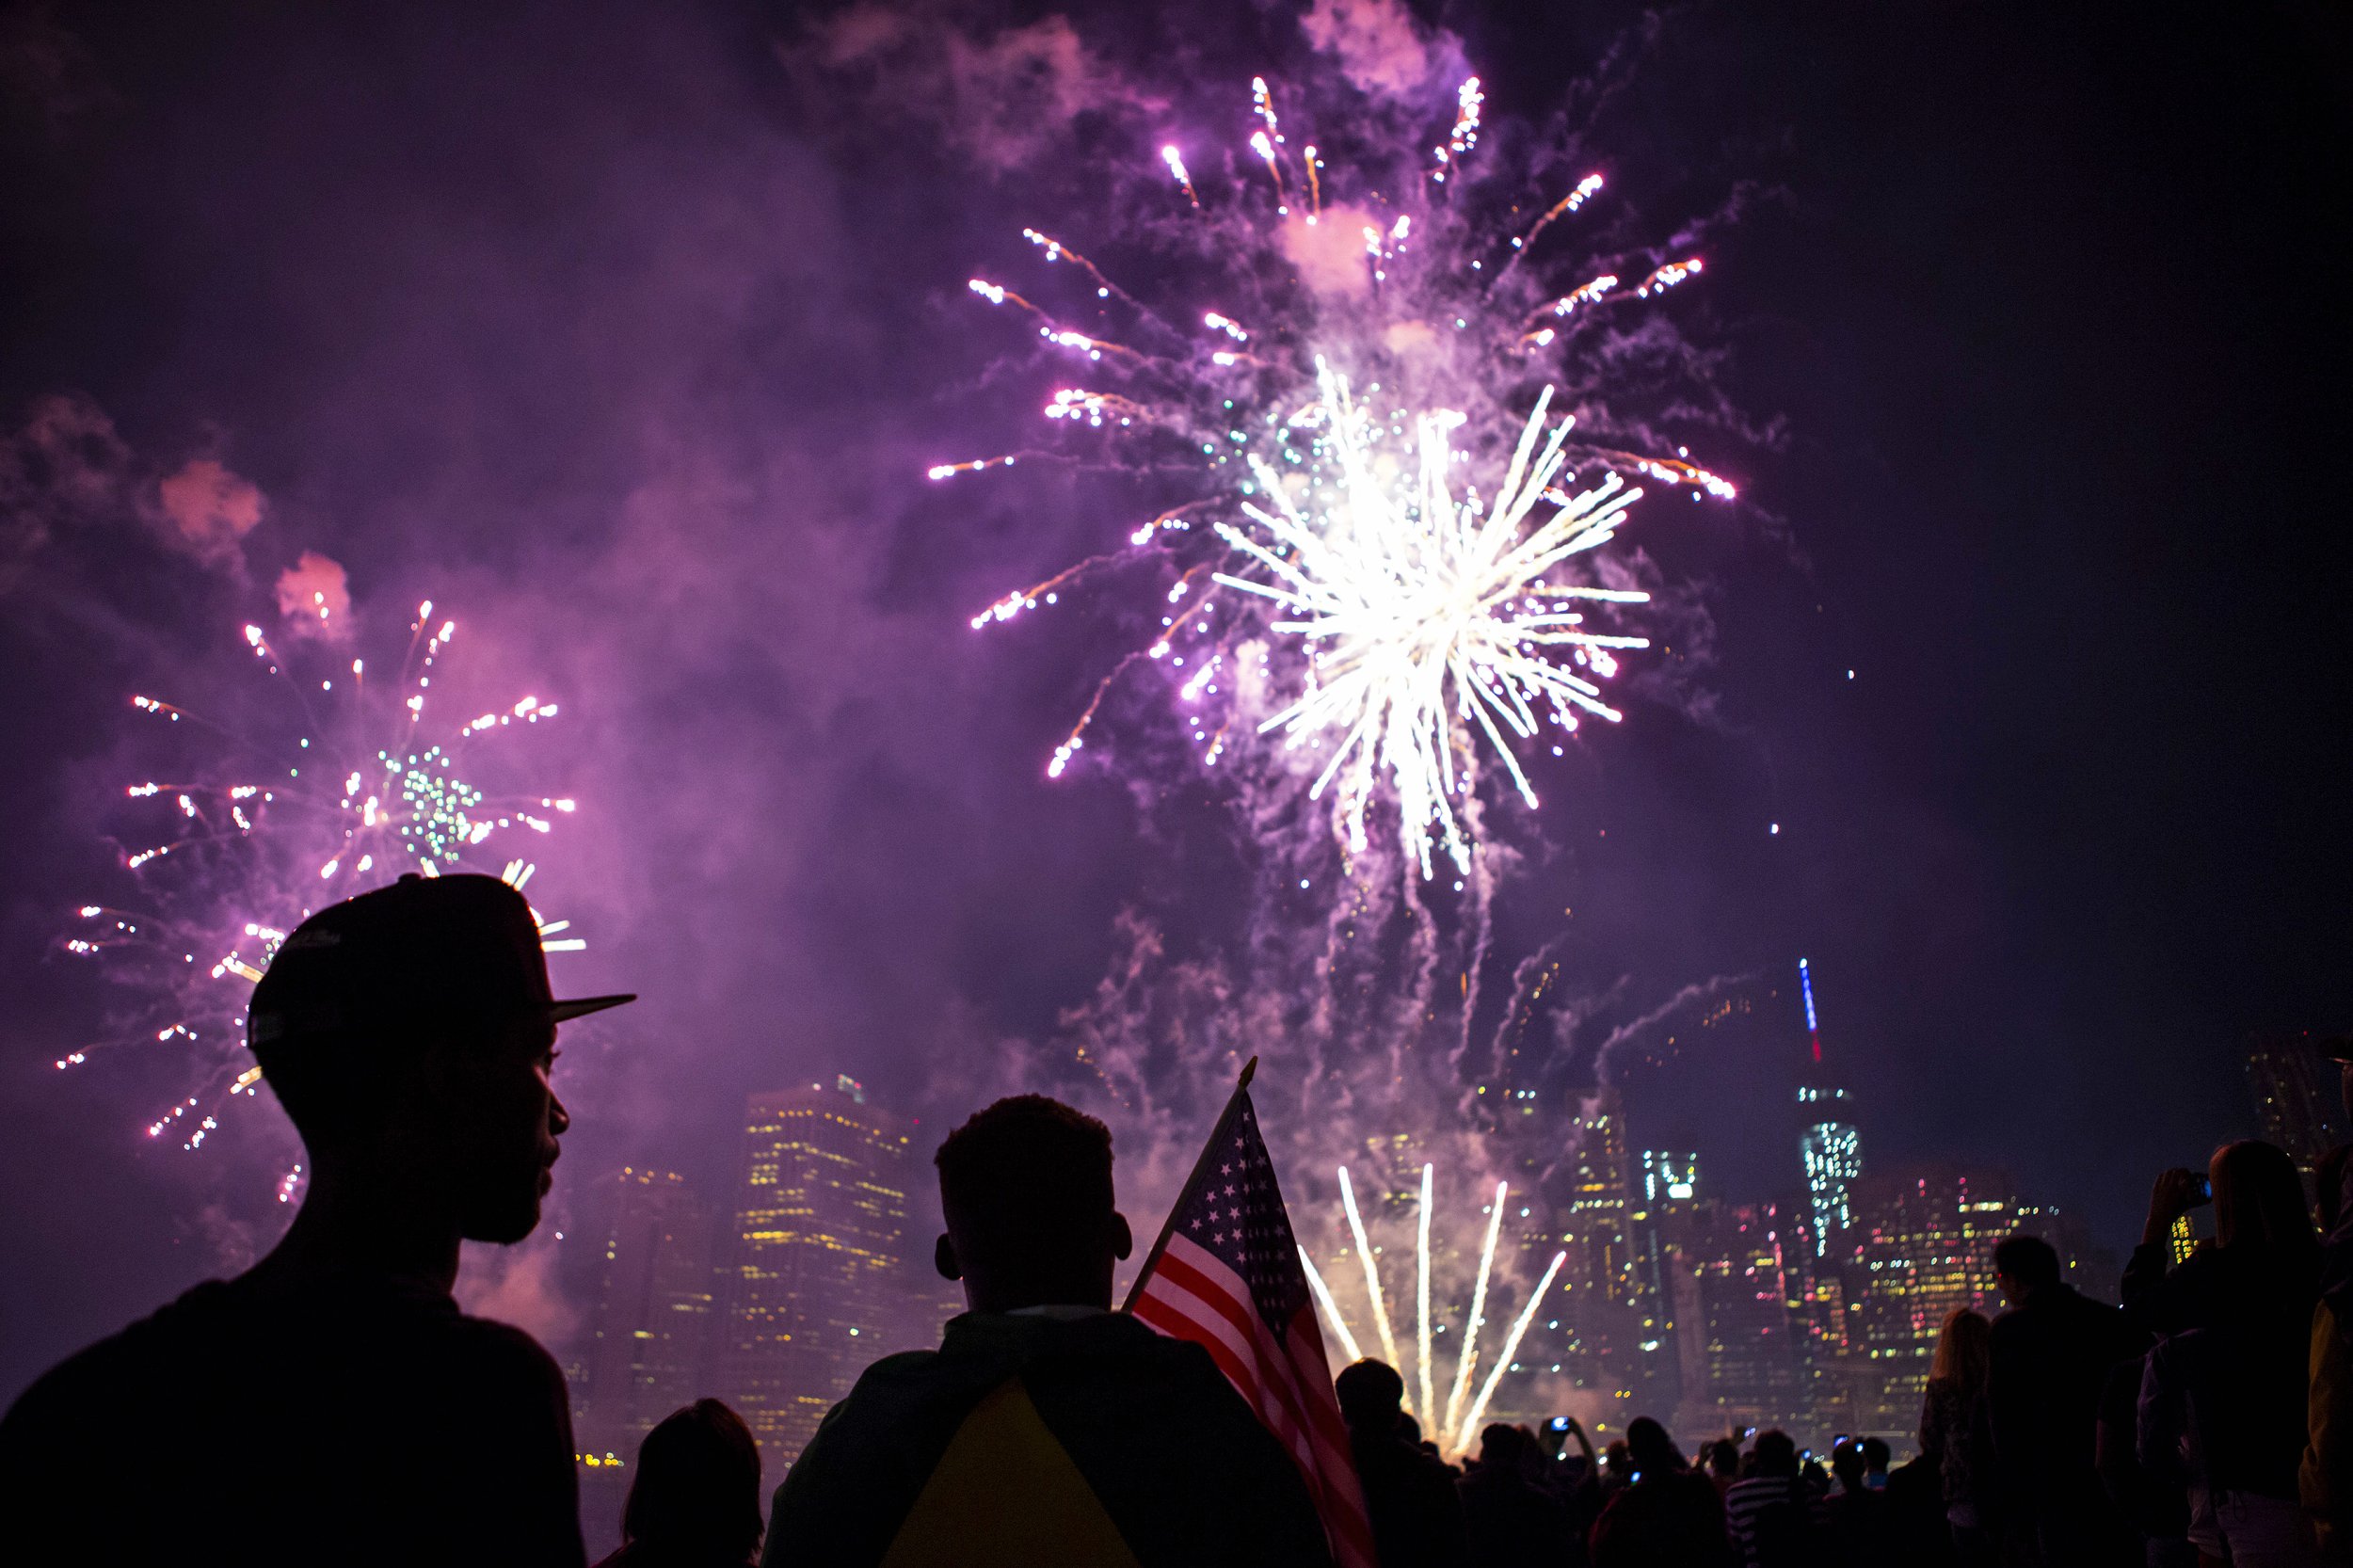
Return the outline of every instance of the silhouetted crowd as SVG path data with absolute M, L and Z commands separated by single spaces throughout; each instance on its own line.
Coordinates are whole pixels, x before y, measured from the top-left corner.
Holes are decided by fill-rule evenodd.
M 1688 1448 L 1646 1416 L 1599 1451 L 1577 1419 L 1486 1426 L 1469 1460 L 1450 1464 L 1408 1415 L 1397 1369 L 1364 1359 L 1338 1373 L 1329 1455 L 1361 1489 L 1371 1562 L 1305 1479 L 1315 1441 L 1244 1401 L 1223 1359 L 1271 1324 L 1236 1320 L 1216 1347 L 1164 1336 L 1111 1306 L 1112 1273 L 1134 1240 L 1115 1203 L 1111 1136 L 1101 1123 L 1052 1099 L 1026 1095 L 990 1104 L 949 1135 L 936 1154 L 945 1224 L 935 1262 L 968 1298 L 936 1349 L 885 1357 L 835 1406 L 763 1509 L 760 1450 L 740 1416 L 704 1399 L 656 1425 L 636 1454 L 619 1548 L 603 1568 L 1308 1565 L 1346 1568 L 1856 1568 L 1868 1564 L 2025 1568 L 2280 1568 L 2353 1560 L 2353 1214 L 2342 1148 L 2307 1182 L 2281 1149 L 2248 1141 L 2158 1178 L 2118 1307 L 2078 1294 L 2048 1242 L 2021 1233 L 1994 1249 L 1999 1316 L 1957 1309 L 1943 1322 L 1909 1463 L 1877 1436 L 1843 1439 L 1818 1458 L 1778 1429 L 1713 1436 Z M 248 1037 L 306 1145 L 312 1184 L 284 1241 L 244 1275 L 208 1283 L 49 1371 L 0 1420 L 0 1560 L 38 1564 L 584 1564 L 565 1383 L 548 1353 L 521 1331 L 460 1313 L 451 1294 L 462 1240 L 516 1241 L 535 1228 L 568 1118 L 550 1081 L 558 1023 L 629 997 L 554 1000 L 529 907 L 496 878 L 402 879 L 317 914 L 290 936 L 255 990 Z M 2213 1237 L 2176 1254 L 2183 1217 L 2210 1201 Z M 2353 1065 L 2332 1042 L 2353 1113 Z

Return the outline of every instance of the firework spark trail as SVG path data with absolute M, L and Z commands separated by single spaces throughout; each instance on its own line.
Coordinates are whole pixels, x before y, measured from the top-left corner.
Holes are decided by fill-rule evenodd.
M 1432 182 L 1441 184 L 1445 183 L 1450 162 L 1461 158 L 1476 147 L 1483 101 L 1480 79 L 1474 75 L 1462 83 L 1457 95 L 1458 108 L 1456 120 L 1447 143 L 1433 150 L 1437 165 L 1431 174 Z
M 1165 165 L 1195 212 L 1202 210 L 1199 199 L 1178 149 L 1172 144 L 1162 147 L 1161 155 Z
M 1090 260 L 1062 241 L 1032 228 L 1024 228 L 1023 237 L 1041 249 L 1048 263 L 1067 259 L 1080 268 L 1094 280 L 1097 299 L 1116 297 L 1149 317 L 1148 309 L 1119 286 Z
M 1358 1208 L 1348 1171 L 1341 1166 L 1338 1176 L 1346 1216 L 1365 1276 L 1369 1297 L 1372 1304 L 1377 1330 L 1385 1360 L 1393 1368 L 1401 1364 L 1383 1293 L 1374 1255 Z
M 1603 175 L 1595 173 L 1587 176 L 1567 195 L 1553 205 L 1535 222 L 1525 235 L 1514 238 L 1511 243 L 1512 254 L 1498 273 L 1498 284 L 1504 275 L 1516 266 L 1545 230 L 1557 219 L 1578 211 L 1604 184 Z
M 1421 1408 L 1425 1413 L 1434 1412 L 1431 1313 L 1431 1232 L 1434 1165 L 1423 1164 L 1417 1224 L 1417 1376 Z
M 1457 1452 L 1467 1447 L 1467 1434 L 1476 1431 L 1503 1375 L 1511 1368 L 1512 1360 L 1536 1311 L 1565 1262 L 1566 1253 L 1558 1251 L 1515 1320 L 1477 1397 L 1466 1413 L 1458 1435 Z
M 224 1074 L 227 1098 L 258 1092 L 259 1073 L 239 1048 L 246 996 L 288 932 L 312 910 L 409 869 L 431 876 L 468 866 L 470 856 L 505 829 L 545 834 L 577 808 L 569 796 L 491 796 L 458 772 L 470 739 L 557 717 L 559 705 L 530 696 L 463 721 L 437 738 L 426 728 L 429 688 L 457 627 L 420 605 L 398 676 L 389 688 L 372 682 L 362 658 L 300 676 L 258 625 L 243 628 L 246 648 L 292 698 L 300 739 L 282 748 L 152 696 L 134 696 L 134 710 L 171 725 L 187 724 L 219 740 L 224 752 L 200 782 L 142 781 L 124 790 L 129 801 L 170 800 L 173 832 L 122 856 L 150 908 L 83 905 L 66 952 L 113 961 L 108 975 L 140 996 L 147 1018 L 177 1015 L 166 1028 L 136 1022 L 101 1044 L 181 1044 L 216 1058 L 205 1085 L 148 1125 L 150 1138 L 186 1127 L 185 1148 L 198 1149 L 219 1124 L 200 1109 Z M 535 913 L 544 950 L 555 953 L 586 946 L 564 922 Z M 496 873 L 521 890 L 536 868 L 516 856 Z M 60 1070 L 88 1062 L 94 1044 L 57 1060 Z
M 1496 1389 L 1566 1257 L 1558 1254 L 1517 1316 L 1475 1399 L 1464 1404 L 1477 1368 L 1477 1340 L 1485 1321 L 1486 1304 L 1510 1185 L 1498 1180 L 1489 1213 L 1468 1310 L 1465 1317 L 1454 1375 L 1442 1412 L 1435 1395 L 1431 1292 L 1433 1164 L 1423 1164 L 1419 1209 L 1417 1217 L 1417 1360 L 1406 1398 L 1407 1407 L 1444 1453 L 1458 1454 L 1467 1448 Z M 1372 1319 L 1389 1366 L 1401 1368 L 1370 1241 L 1358 1212 L 1346 1167 L 1339 1170 L 1339 1183 L 1354 1250 L 1362 1264 Z M 1300 1248 L 1313 1295 L 1352 1360 L 1360 1358 L 1357 1340 L 1306 1247 Z
M 1500 267 L 1488 271 L 1477 228 L 1458 215 L 1482 123 L 1483 89 L 1474 76 L 1456 90 L 1453 123 L 1403 211 L 1371 192 L 1330 211 L 1360 214 L 1374 310 L 1344 305 L 1329 281 L 1283 296 L 1248 285 L 1263 308 L 1248 329 L 1224 307 L 1197 313 L 1213 341 L 1162 353 L 1069 325 L 1005 285 L 974 279 L 973 292 L 1033 315 L 1043 342 L 1148 377 L 1153 389 L 1062 388 L 1043 411 L 1064 427 L 1173 434 L 1193 447 L 1233 517 L 1184 539 L 1225 586 L 1266 601 L 1222 617 L 1171 614 L 1152 657 L 1167 659 L 1184 703 L 1200 699 L 1203 664 L 1233 667 L 1240 644 L 1273 634 L 1273 653 L 1260 656 L 1273 710 L 1234 715 L 1289 748 L 1323 751 L 1310 796 L 1334 789 L 1333 829 L 1354 857 L 1367 854 L 1366 815 L 1374 799 L 1395 797 L 1400 845 L 1429 879 L 1439 843 L 1466 880 L 1475 836 L 1465 831 L 1488 752 L 1531 808 L 1539 796 L 1517 753 L 1548 726 L 1571 732 L 1578 713 L 1616 720 L 1598 685 L 1648 639 L 1591 629 L 1571 600 L 1638 605 L 1645 595 L 1546 576 L 1573 555 L 1606 544 L 1638 495 L 1614 471 L 1577 488 L 1577 465 L 1629 472 L 1729 501 L 1735 487 L 1686 459 L 1571 442 L 1569 421 L 1546 430 L 1542 395 L 1495 494 L 1458 486 L 1449 470 L 1489 443 L 1490 379 L 1516 379 L 1527 358 L 1560 344 L 1563 324 L 1620 296 L 1616 273 L 1602 273 L 1541 303 L 1510 277 L 1551 226 L 1583 208 L 1603 187 L 1600 174 L 1587 175 L 1514 238 Z M 1289 244 L 1248 216 L 1253 200 L 1241 185 L 1209 202 L 1173 141 L 1158 150 L 1185 201 L 1245 272 L 1253 252 Z M 1433 386 L 1396 389 L 1370 379 L 1360 404 L 1343 363 L 1379 364 L 1450 322 L 1465 346 Z M 1250 148 L 1273 182 L 1274 217 L 1289 216 L 1295 191 L 1275 90 L 1263 76 L 1252 79 Z M 1021 232 L 1048 260 L 1079 268 L 1096 306 L 1118 305 L 1156 334 L 1176 330 L 1063 239 L 1028 227 Z M 1309 144 L 1298 171 L 1311 226 L 1332 201 L 1322 155 Z M 1699 257 L 1657 264 L 1625 298 L 1651 298 L 1701 271 Z M 1002 621 L 1046 599 L 1036 587 L 1008 593 L 972 618 L 976 628 Z M 1205 762 L 1225 756 L 1234 719 L 1188 724 Z M 934 465 L 936 480 L 1011 463 L 1027 453 Z M 1101 701 L 1102 690 L 1048 765 L 1059 776 Z M 1452 386 L 1474 413 L 1449 411 L 1433 393 Z M 1601 390 L 1579 383 L 1576 396 L 1590 414 Z M 1133 538 L 1170 547 L 1148 523 Z M 1040 584 L 1057 591 L 1073 578 L 1058 572 Z M 1376 152 L 1364 178 L 1382 178 Z
M 1484 1321 L 1484 1310 L 1490 1275 L 1509 1190 L 1508 1182 L 1498 1181 L 1490 1209 L 1490 1220 L 1482 1243 L 1473 1294 L 1458 1353 L 1456 1375 L 1449 1394 L 1443 1425 L 1446 1429 L 1459 1431 L 1462 1401 L 1467 1392 L 1476 1359 L 1477 1337 Z
M 1324 1315 L 1325 1320 L 1333 1326 L 1346 1358 L 1351 1364 L 1363 1359 L 1363 1352 L 1353 1334 L 1339 1312 L 1328 1287 L 1305 1246 L 1300 1244 L 1297 1249 L 1313 1293 Z

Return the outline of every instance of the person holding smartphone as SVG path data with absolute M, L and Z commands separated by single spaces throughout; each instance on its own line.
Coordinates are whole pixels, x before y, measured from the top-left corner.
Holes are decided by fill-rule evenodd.
M 2190 1500 L 2189 1540 L 2202 1552 L 2230 1561 L 2295 1563 L 2319 1560 L 2313 1528 L 2298 1499 L 2297 1471 L 2306 1439 L 2310 1329 L 2320 1288 L 2321 1253 L 2299 1176 L 2286 1152 L 2251 1139 L 2217 1150 L 2203 1179 L 2188 1169 L 2168 1170 L 2154 1183 L 2146 1229 L 2122 1279 L 2125 1309 L 2143 1328 L 2161 1336 L 2143 1371 L 2138 1425 L 2139 1462 L 2152 1473 L 2185 1483 Z M 2178 1216 L 2205 1200 L 2215 1205 L 2215 1236 L 2179 1265 L 2170 1265 L 2168 1238 Z

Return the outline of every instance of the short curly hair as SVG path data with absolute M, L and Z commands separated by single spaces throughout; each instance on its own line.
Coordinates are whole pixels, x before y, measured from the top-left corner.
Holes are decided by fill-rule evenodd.
M 959 1254 L 1000 1266 L 1016 1266 L 1053 1257 L 1072 1235 L 1107 1219 L 1115 1208 L 1112 1134 L 1102 1122 L 1047 1096 L 1025 1095 L 1000 1099 L 977 1112 L 944 1140 L 935 1156 L 945 1219 Z

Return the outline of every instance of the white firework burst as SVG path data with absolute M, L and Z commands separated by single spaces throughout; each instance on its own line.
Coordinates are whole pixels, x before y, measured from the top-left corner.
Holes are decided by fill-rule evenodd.
M 1643 602 L 1644 592 L 1561 579 L 1569 559 L 1609 542 L 1641 491 L 1613 473 L 1574 496 L 1557 488 L 1573 417 L 1545 429 L 1551 388 L 1539 396 L 1494 496 L 1453 487 L 1450 471 L 1465 457 L 1449 440 L 1464 416 L 1438 410 L 1413 418 L 1410 471 L 1384 438 L 1393 429 L 1352 398 L 1347 379 L 1318 360 L 1323 430 L 1316 444 L 1338 479 L 1336 487 L 1291 486 L 1261 458 L 1252 458 L 1260 498 L 1241 505 L 1259 536 L 1222 522 L 1218 533 L 1264 571 L 1257 577 L 1215 573 L 1216 583 L 1271 600 L 1289 614 L 1269 629 L 1301 640 L 1306 656 L 1305 690 L 1258 728 L 1287 730 L 1291 744 L 1332 747 L 1312 795 L 1336 787 L 1336 813 L 1353 850 L 1367 847 L 1366 815 L 1384 774 L 1396 792 L 1401 846 L 1430 877 L 1433 841 L 1441 842 L 1459 872 L 1467 872 L 1471 847 L 1452 797 L 1469 793 L 1475 780 L 1476 736 L 1482 735 L 1531 808 L 1539 800 L 1513 750 L 1549 724 L 1574 731 L 1578 711 L 1617 721 L 1597 682 L 1615 668 L 1610 649 L 1647 648 L 1649 639 L 1588 629 L 1580 602 Z M 1312 512 L 1293 497 L 1332 497 Z

